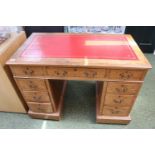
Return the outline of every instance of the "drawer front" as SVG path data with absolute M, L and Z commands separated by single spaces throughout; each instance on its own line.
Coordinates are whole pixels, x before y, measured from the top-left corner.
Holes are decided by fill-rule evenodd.
M 43 113 L 49 113 L 53 112 L 53 110 L 51 104 L 52 103 L 27 103 L 30 110 L 34 112 L 36 112 L 40 113 L 38 112 Z
M 29 102 L 50 102 L 50 100 L 49 96 L 47 92 L 23 92 L 23 95 L 26 101 Z
M 138 90 L 139 91 L 141 84 L 142 83 L 130 83 L 116 82 L 108 82 L 107 91 L 107 93 L 122 94 L 133 94 L 133 95 L 137 94 Z
M 14 76 L 27 76 L 25 77 L 30 76 L 30 77 L 33 76 L 43 76 L 44 74 L 44 67 L 36 66 L 11 66 L 11 69 Z
M 44 80 L 36 79 L 16 79 L 18 78 L 15 79 L 18 85 L 21 89 L 21 90 L 26 91 L 38 91 L 36 90 L 42 91 L 46 91 L 47 90 L 46 85 Z
M 109 76 L 110 79 L 121 80 L 143 80 L 144 78 L 145 71 L 141 70 L 119 70 L 115 69 L 117 70 L 111 70 Z
M 86 68 L 67 68 L 51 67 L 46 67 L 47 75 L 51 75 L 50 76 L 63 78 L 68 77 L 72 77 L 87 78 L 105 78 L 106 72 L 106 70 L 104 69 L 92 69 L 88 68 L 90 69 Z
M 111 94 L 107 94 L 105 98 L 105 100 L 104 105 L 115 106 L 121 106 L 119 107 L 124 106 L 132 106 L 135 100 L 136 96 L 132 95 L 119 95 Z
M 103 109 L 103 114 L 102 112 L 103 115 L 112 116 L 128 116 L 130 111 L 130 108 L 128 107 L 121 107 L 121 108 L 116 106 L 112 107 L 114 106 L 104 106 Z

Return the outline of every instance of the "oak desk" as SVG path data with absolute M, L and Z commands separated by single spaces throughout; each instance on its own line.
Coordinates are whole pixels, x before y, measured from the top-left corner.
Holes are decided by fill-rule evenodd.
M 130 35 L 114 35 L 92 34 L 65 34 L 57 33 L 53 34 L 47 33 L 34 33 L 27 40 L 10 59 L 7 63 L 10 67 L 16 82 L 29 108 L 29 115 L 34 118 L 51 119 L 59 120 L 60 118 L 63 102 L 63 98 L 66 84 L 66 80 L 92 80 L 97 81 L 96 119 L 98 123 L 118 123 L 127 124 L 131 119 L 129 115 L 144 79 L 147 72 L 151 67 L 150 63 L 147 60 L 133 39 Z

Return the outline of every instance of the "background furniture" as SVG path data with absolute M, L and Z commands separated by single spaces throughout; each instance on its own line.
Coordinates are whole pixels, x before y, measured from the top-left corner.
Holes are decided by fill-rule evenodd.
M 155 26 L 126 26 L 125 33 L 127 34 L 131 34 L 141 49 L 144 53 L 153 53 L 155 49 Z
M 26 39 L 25 33 L 23 32 L 19 32 L 21 33 L 12 33 L 10 34 L 10 38 L 0 45 L 0 111 L 9 112 L 14 112 L 25 113 L 27 112 L 27 108 L 26 104 L 24 104 L 23 100 L 19 92 L 16 91 L 18 90 L 17 88 L 11 74 L 9 69 L 8 66 L 5 65 L 6 62 L 10 57 L 21 45 Z
M 96 97 L 97 95 L 96 108 L 96 119 L 98 123 L 117 123 L 126 124 L 130 122 L 130 112 L 134 104 L 135 100 L 142 85 L 147 72 L 151 67 L 150 63 L 147 60 L 130 35 L 115 35 L 71 34 L 60 34 L 34 33 L 16 53 L 11 57 L 7 63 L 10 67 L 16 82 L 29 108 L 28 114 L 34 118 L 51 119 L 59 120 L 60 118 L 66 82 L 63 80 L 90 80 L 97 81 L 97 90 Z
M 27 37 L 29 37 L 32 33 L 39 32 L 64 32 L 64 26 L 25 26 L 24 29 Z
M 95 33 L 112 34 L 131 34 L 141 49 L 144 53 L 153 53 L 155 49 L 155 26 L 65 26 L 65 32 L 78 33 Z
M 125 26 L 65 26 L 65 32 L 74 33 L 96 33 L 111 34 L 124 34 L 125 28 Z

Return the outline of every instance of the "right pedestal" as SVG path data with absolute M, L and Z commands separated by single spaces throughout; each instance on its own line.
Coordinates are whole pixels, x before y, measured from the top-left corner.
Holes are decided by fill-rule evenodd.
M 123 82 L 97 82 L 96 87 L 96 122 L 99 123 L 106 123 L 123 124 L 127 124 L 131 121 L 130 112 L 132 108 L 136 98 L 138 92 L 141 86 L 141 83 Z

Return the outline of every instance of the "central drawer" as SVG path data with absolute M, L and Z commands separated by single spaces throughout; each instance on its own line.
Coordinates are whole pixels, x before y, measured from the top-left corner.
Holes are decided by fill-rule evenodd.
M 63 67 L 46 67 L 47 76 L 48 75 L 55 77 L 61 78 L 70 77 L 88 78 L 98 78 L 100 79 L 105 78 L 106 72 L 106 70 L 105 69 L 101 69 L 85 68 L 71 68 L 67 67 L 69 68 L 65 67 L 67 68 Z
M 28 91 L 30 92 L 23 92 L 23 95 L 26 101 L 29 102 L 50 102 L 50 98 L 48 93 L 46 92 L 32 92 Z
M 30 110 L 34 112 L 45 113 L 49 113 L 53 112 L 52 105 L 51 107 L 51 103 L 27 103 Z

